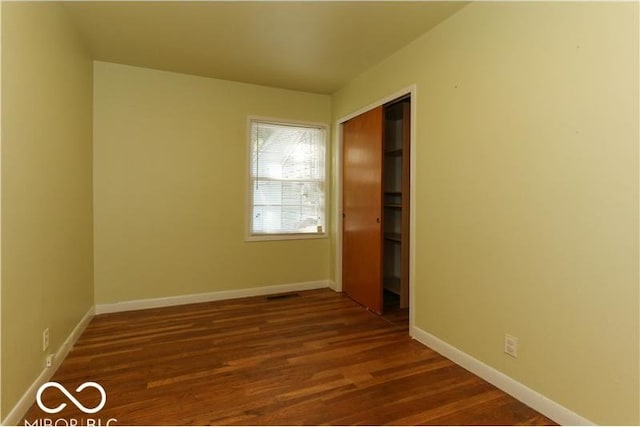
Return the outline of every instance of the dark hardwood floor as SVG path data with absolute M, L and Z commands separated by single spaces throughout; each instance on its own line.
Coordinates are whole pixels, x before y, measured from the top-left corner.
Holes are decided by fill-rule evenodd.
M 404 425 L 430 424 L 443 425 L 530 425 L 553 424 L 550 420 L 409 337 L 407 310 L 394 309 L 393 300 L 387 299 L 387 315 L 380 317 L 368 312 L 347 297 L 329 290 L 314 290 L 283 298 L 258 297 L 95 316 L 53 379 L 68 389 L 87 408 L 95 407 L 100 400 L 97 391 L 89 388 L 77 394 L 72 391 L 85 381 L 94 381 L 104 386 L 108 400 L 101 411 L 93 415 L 84 414 L 58 390 L 49 387 L 43 394 L 43 400 L 50 409 L 64 402 L 68 404 L 60 414 L 49 415 L 34 404 L 25 418 L 29 422 L 42 418 L 100 419 L 103 426 L 109 418 L 116 418 L 119 425 L 323 425 L 383 424 Z

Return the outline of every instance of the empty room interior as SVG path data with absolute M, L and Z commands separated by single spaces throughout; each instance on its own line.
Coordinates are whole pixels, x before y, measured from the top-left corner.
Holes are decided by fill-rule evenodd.
M 0 92 L 0 420 L 5 425 L 640 425 L 639 80 L 639 2 L 297 2 L 1 1 Z

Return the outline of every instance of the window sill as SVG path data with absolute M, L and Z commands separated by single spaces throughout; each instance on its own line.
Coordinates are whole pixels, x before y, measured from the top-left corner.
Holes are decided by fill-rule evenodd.
M 245 237 L 245 242 L 273 241 L 290 240 L 298 240 L 321 239 L 328 238 L 328 233 L 298 233 L 296 234 L 259 234 L 249 235 Z

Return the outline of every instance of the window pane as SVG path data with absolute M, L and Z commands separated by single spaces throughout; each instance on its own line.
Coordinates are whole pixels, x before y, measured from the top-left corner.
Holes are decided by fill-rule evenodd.
M 254 123 L 252 127 L 252 176 L 256 177 L 280 179 L 323 179 L 325 167 L 324 152 L 324 130 L 317 128 L 261 123 Z
M 251 234 L 284 234 L 324 232 L 325 188 L 325 128 L 251 121 L 251 181 L 253 198 L 252 203 Z
M 324 225 L 324 184 L 319 182 L 267 181 L 254 180 L 253 203 L 254 207 L 253 228 L 253 233 L 318 233 L 318 227 Z

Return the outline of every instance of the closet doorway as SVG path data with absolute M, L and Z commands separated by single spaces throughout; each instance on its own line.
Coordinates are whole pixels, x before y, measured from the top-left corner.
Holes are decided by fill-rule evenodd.
M 411 97 L 407 95 L 365 112 L 342 123 L 342 289 L 350 297 L 371 311 L 381 315 L 387 309 L 404 309 L 409 307 L 410 251 L 410 161 Z

